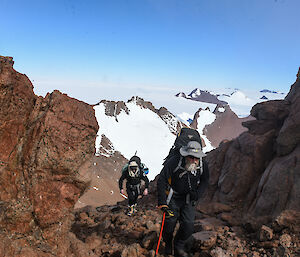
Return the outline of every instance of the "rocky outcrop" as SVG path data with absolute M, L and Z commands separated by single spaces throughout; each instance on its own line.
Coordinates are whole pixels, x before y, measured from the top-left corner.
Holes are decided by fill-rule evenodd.
M 133 102 L 134 102 L 139 106 L 140 106 L 145 109 L 148 109 L 156 113 L 157 113 L 157 110 L 150 101 L 146 101 L 142 98 L 137 96 L 133 96 L 132 98 L 128 100 L 128 103 Z
M 110 205 L 114 204 L 119 201 L 124 200 L 119 193 L 119 188 L 118 181 L 121 176 L 122 167 L 129 161 L 124 157 L 117 151 L 107 156 L 107 152 L 103 155 L 95 156 L 88 160 L 83 166 L 80 170 L 80 177 L 89 184 L 83 195 L 80 197 L 75 205 L 75 208 L 81 208 L 88 205 L 96 207 L 104 205 Z
M 129 111 L 125 103 L 126 102 L 121 101 L 115 102 L 117 101 L 111 101 L 103 100 L 98 104 L 103 103 L 105 106 L 105 114 L 108 116 L 115 117 L 116 121 L 117 120 L 117 116 L 122 112 L 120 111 L 125 111 L 125 113 L 129 114 Z
M 214 147 L 218 147 L 221 142 L 225 140 L 231 140 L 239 136 L 243 132 L 247 131 L 247 128 L 243 127 L 242 124 L 243 122 L 254 119 L 250 116 L 245 118 L 239 118 L 231 109 L 229 105 L 220 106 L 218 104 L 213 113 L 217 116 L 213 123 L 206 126 L 205 127 L 203 132 Z
M 170 112 L 164 107 L 162 107 L 158 110 L 158 114 L 161 118 L 168 126 L 169 130 L 175 135 L 177 135 L 180 131 L 182 127 L 186 127 L 186 125 L 180 121 Z
M 94 143 L 98 127 L 92 106 L 69 97 L 57 91 L 49 94 L 44 98 L 36 96 L 33 92 L 33 86 L 26 76 L 17 72 L 13 69 L 13 59 L 0 56 L 0 145 L 0 214 L 0 225 L 1 229 L 0 238 L 4 245 L 0 246 L 0 256 L 71 256 L 70 244 L 72 244 L 72 240 L 69 236 L 70 223 L 72 219 L 71 212 L 77 200 L 84 191 L 87 185 L 78 175 L 81 165 L 95 153 Z
M 300 154 L 300 115 L 300 82 L 297 80 L 284 100 L 270 101 L 257 104 L 251 109 L 251 115 L 257 119 L 242 123 L 250 131 L 242 133 L 239 137 L 232 141 L 225 143 L 220 147 L 210 153 L 207 157 L 211 171 L 210 188 L 206 198 L 211 200 L 232 205 L 240 209 L 244 213 L 265 221 L 270 221 L 275 219 L 282 213 L 289 210 L 297 212 L 300 212 L 299 202 L 300 196 L 300 162 L 299 158 Z M 296 220 L 297 214 L 291 223 L 295 223 L 300 225 L 300 220 Z

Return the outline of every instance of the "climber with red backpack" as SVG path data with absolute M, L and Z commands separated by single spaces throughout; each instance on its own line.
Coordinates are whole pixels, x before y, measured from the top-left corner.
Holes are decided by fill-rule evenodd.
M 209 174 L 207 165 L 202 159 L 205 155 L 202 150 L 202 143 L 198 131 L 188 128 L 183 128 L 177 137 L 174 144 L 168 156 L 165 160 L 163 169 L 160 173 L 157 183 L 158 199 L 158 206 L 164 213 L 164 227 L 162 231 L 162 236 L 165 243 L 165 254 L 169 255 L 173 254 L 173 233 L 178 220 L 180 225 L 174 239 L 174 256 L 179 257 L 184 257 L 189 256 L 189 250 L 187 247 L 191 241 L 194 228 L 195 208 L 195 204 L 206 188 L 208 184 Z
M 128 197 L 128 206 L 129 208 L 127 214 L 129 216 L 133 215 L 137 210 L 137 200 L 139 195 L 141 195 L 141 181 L 143 180 L 145 184 L 145 189 L 144 187 L 143 195 L 148 195 L 149 179 L 147 178 L 148 168 L 144 165 L 146 164 L 141 163 L 141 159 L 138 156 L 134 155 L 134 156 L 130 158 L 129 162 L 122 168 L 122 174 L 119 180 L 119 184 L 120 194 L 125 198 L 126 198 L 124 193 L 123 186 L 123 182 L 126 178 L 126 189 Z

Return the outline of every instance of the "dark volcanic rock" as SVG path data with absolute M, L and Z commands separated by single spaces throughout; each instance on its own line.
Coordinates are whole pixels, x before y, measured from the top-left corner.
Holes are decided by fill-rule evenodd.
M 208 154 L 207 158 L 211 172 L 210 187 L 206 198 L 241 207 L 244 212 L 261 218 L 261 221 L 266 220 L 274 219 L 281 213 L 286 210 L 300 211 L 300 172 L 300 147 L 299 143 L 300 119 L 300 92 L 300 82 L 298 79 L 291 88 L 290 92 L 284 100 L 264 102 L 257 104 L 252 108 L 251 115 L 258 119 L 243 123 L 250 130 L 243 133 L 237 138 L 231 142 L 224 145 Z M 296 222 L 296 215 L 291 224 Z
M 128 108 L 127 108 L 125 103 L 121 101 L 116 102 L 114 101 L 101 100 L 103 101 L 99 102 L 105 104 L 105 114 L 108 116 L 115 117 L 117 120 L 117 115 L 119 115 L 122 110 L 126 112 L 128 115 L 129 111 Z

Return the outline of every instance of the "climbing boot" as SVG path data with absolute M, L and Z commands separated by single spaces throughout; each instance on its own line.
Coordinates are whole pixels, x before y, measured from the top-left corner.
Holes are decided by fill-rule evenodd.
M 138 210 L 137 207 L 137 203 L 136 202 L 133 206 L 133 211 L 135 214 Z
M 132 216 L 134 213 L 134 205 L 133 205 L 129 207 L 127 214 L 128 216 Z

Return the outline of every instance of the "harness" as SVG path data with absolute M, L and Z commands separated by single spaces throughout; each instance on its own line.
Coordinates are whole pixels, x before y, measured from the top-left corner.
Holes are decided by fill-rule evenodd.
M 140 195 L 141 193 L 141 184 L 140 183 L 138 184 L 134 184 L 136 185 L 129 184 L 128 186 L 131 190 L 135 192 L 136 191 L 137 191 L 137 195 Z

